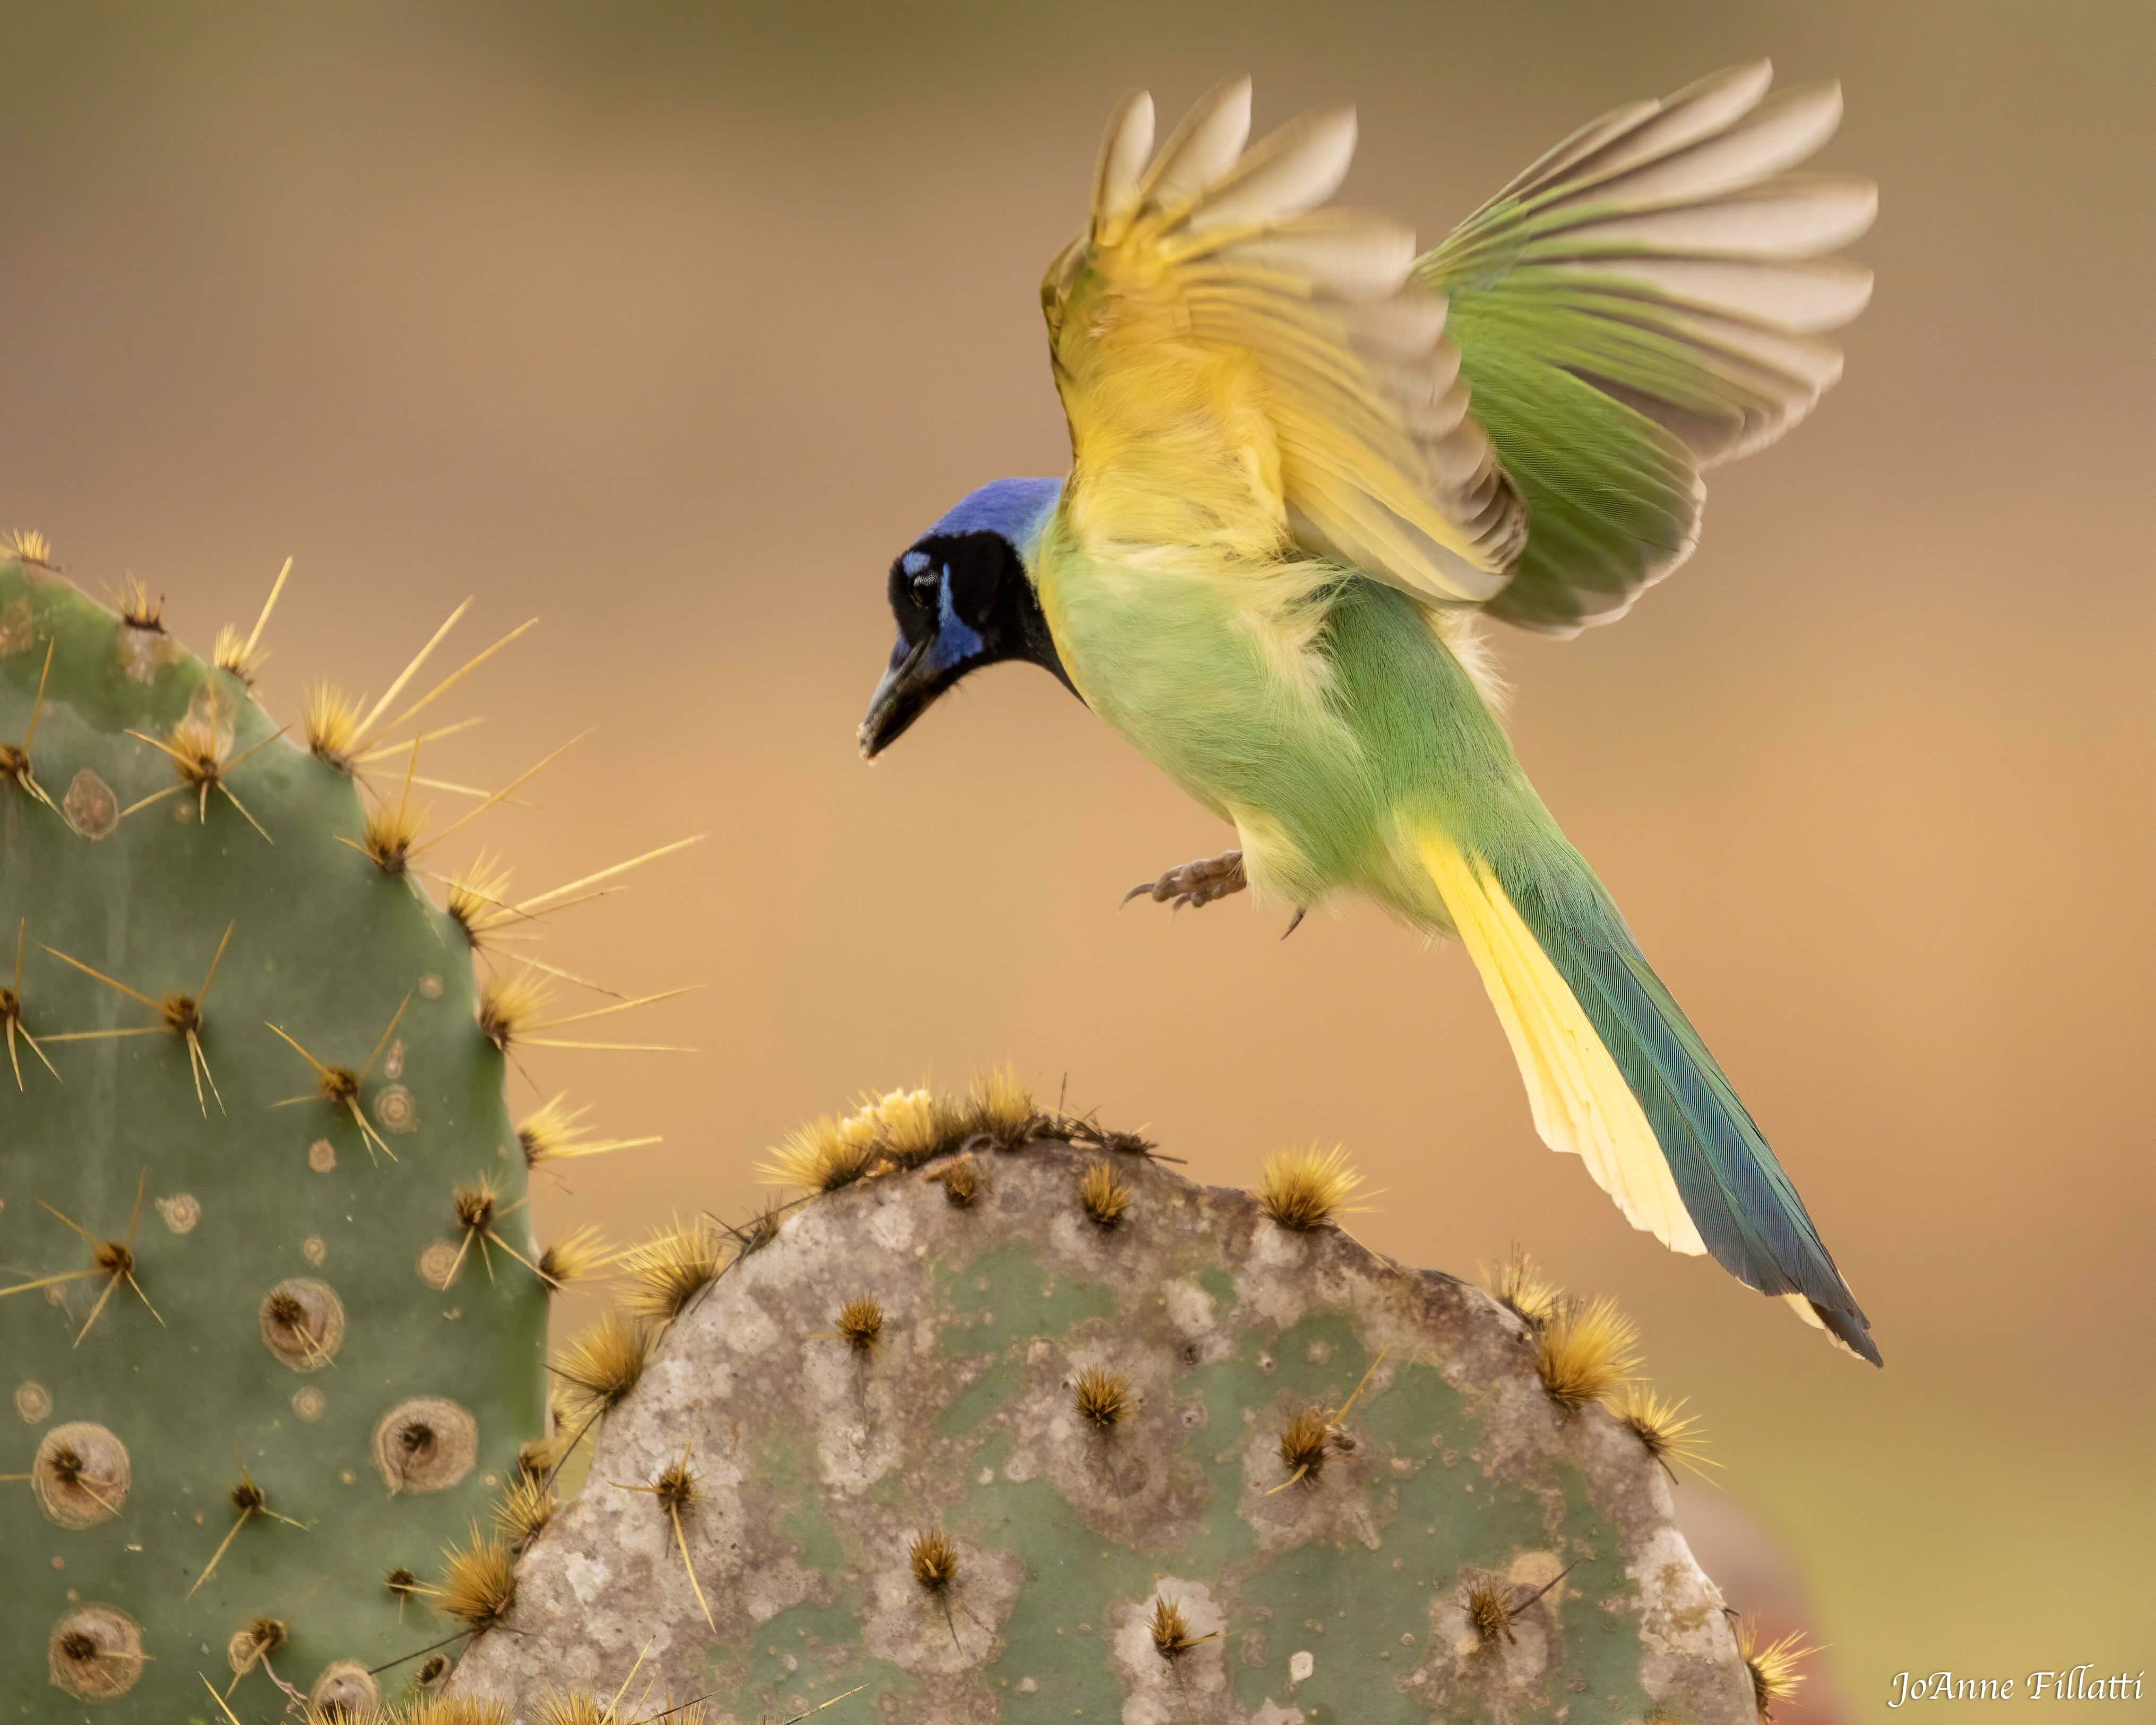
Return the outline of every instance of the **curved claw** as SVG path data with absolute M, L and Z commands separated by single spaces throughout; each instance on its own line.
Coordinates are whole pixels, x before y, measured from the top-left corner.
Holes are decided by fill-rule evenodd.
M 1130 890 L 1121 901 L 1124 905 L 1142 896 L 1148 896 L 1157 902 L 1168 902 L 1177 911 L 1187 905 L 1196 908 L 1246 889 L 1248 883 L 1240 850 L 1172 868 L 1152 881 L 1142 883 Z

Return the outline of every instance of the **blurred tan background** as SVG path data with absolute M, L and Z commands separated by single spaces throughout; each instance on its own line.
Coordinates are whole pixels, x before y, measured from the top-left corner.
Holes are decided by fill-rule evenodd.
M 1656 1378 L 1706 1415 L 1733 1498 L 1789 1546 L 1855 1715 L 1881 1717 L 1893 1671 L 2150 1664 L 2151 1174 L 2152 585 L 2150 9 L 2122 5 L 1473 4 L 870 8 L 23 6 L 4 15 L 0 517 L 48 531 L 78 579 L 144 576 L 195 645 L 253 613 L 291 552 L 264 698 L 292 716 L 311 675 L 378 690 L 456 599 L 478 595 L 469 646 L 535 613 L 544 625 L 470 687 L 490 725 L 443 748 L 436 769 L 492 783 L 587 725 L 596 733 L 488 828 L 533 891 L 690 831 L 711 839 L 558 922 L 552 958 L 629 992 L 702 982 L 623 1034 L 697 1045 L 695 1057 L 533 1053 L 532 1077 L 665 1149 L 591 1163 L 537 1200 L 542 1234 L 586 1215 L 623 1233 L 698 1205 L 734 1214 L 759 1201 L 751 1165 L 788 1124 L 854 1093 L 1008 1057 L 1045 1093 L 1152 1130 L 1202 1178 L 1243 1183 L 1282 1144 L 1339 1137 L 1385 1194 L 1357 1230 L 1378 1249 L 1466 1273 L 1521 1239 L 1573 1287 L 1615 1291 L 1645 1324 Z M 882 571 L 913 535 L 976 482 L 1064 464 L 1034 297 L 1040 270 L 1080 219 L 1098 128 L 1116 95 L 1144 80 L 1173 112 L 1228 69 L 1255 73 L 1261 124 L 1317 100 L 1358 100 L 1366 142 L 1349 193 L 1439 231 L 1578 121 L 1764 50 L 1789 81 L 1843 78 L 1851 116 L 1825 161 L 1881 180 L 1876 304 L 1848 337 L 1848 379 L 1785 447 L 1717 476 L 1702 552 L 1622 625 L 1569 644 L 1507 639 L 1521 753 L 1778 1145 L 1878 1328 L 1889 1369 L 1858 1368 L 1765 1301 L 1626 1230 L 1575 1163 L 1539 1148 L 1499 1029 L 1469 966 L 1361 911 L 1314 918 L 1288 943 L 1240 901 L 1176 919 L 1117 894 L 1224 837 L 1041 674 L 1006 668 L 974 681 L 870 771 L 852 736 L 890 639 Z

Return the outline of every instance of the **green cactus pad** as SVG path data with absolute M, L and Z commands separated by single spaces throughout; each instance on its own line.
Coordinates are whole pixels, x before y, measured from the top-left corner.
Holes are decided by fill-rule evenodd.
M 588 1481 L 523 1557 L 509 1633 L 486 1635 L 462 1661 L 453 1692 L 503 1699 L 529 1719 L 551 1686 L 610 1694 L 642 1657 L 637 1687 L 737 1720 L 788 1717 L 858 1688 L 820 1718 L 1016 1725 L 1082 1720 L 1347 1725 L 1492 1718 L 1750 1725 L 1751 1690 L 1719 1600 L 1674 1526 L 1666 1476 L 1637 1438 L 1598 1404 L 1567 1413 L 1542 1388 L 1529 1327 L 1476 1287 L 1383 1261 L 1333 1228 L 1284 1229 L 1245 1194 L 1196 1187 L 1141 1155 L 1106 1153 L 1130 1199 L 1108 1226 L 1081 1195 L 1104 1152 L 1039 1142 L 1009 1153 L 975 1149 L 976 1189 L 954 1204 L 939 1166 L 889 1172 L 810 1202 L 687 1309 L 600 1432 Z M 678 1467 L 694 1478 L 672 1501 L 649 1489 Z
M 120 619 L 33 561 L 0 563 L 0 977 L 13 1056 L 0 1065 L 0 1289 L 86 1271 L 0 1297 L 0 1473 L 33 1475 L 0 1488 L 0 1720 L 220 1720 L 202 1677 L 231 1685 L 258 1619 L 282 1625 L 274 1652 L 239 1676 L 229 1705 L 249 1724 L 284 1715 L 276 1677 L 305 1692 L 341 1661 L 341 1695 L 363 1697 L 376 1667 L 439 1636 L 444 1621 L 383 1584 L 394 1566 L 425 1576 L 543 1428 L 545 1295 L 533 1272 L 459 1223 L 452 1191 L 485 1177 L 499 1190 L 492 1233 L 530 1259 L 524 1165 L 502 1099 L 504 1056 L 477 1027 L 470 944 L 456 923 L 359 851 L 362 794 L 350 778 L 282 737 L 238 675 L 203 665 L 157 627 Z M 151 738 L 225 763 L 194 784 Z M 314 1062 L 358 1076 L 357 1093 L 341 1102 Z M 27 778 L 18 759 L 44 682 Z

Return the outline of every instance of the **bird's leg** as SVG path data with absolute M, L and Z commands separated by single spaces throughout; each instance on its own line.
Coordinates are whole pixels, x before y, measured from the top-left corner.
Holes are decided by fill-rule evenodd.
M 1123 903 L 1147 895 L 1158 902 L 1168 902 L 1178 910 L 1186 904 L 1197 908 L 1248 888 L 1241 850 L 1233 850 L 1214 857 L 1188 863 L 1167 870 L 1155 880 L 1142 882 L 1125 895 Z

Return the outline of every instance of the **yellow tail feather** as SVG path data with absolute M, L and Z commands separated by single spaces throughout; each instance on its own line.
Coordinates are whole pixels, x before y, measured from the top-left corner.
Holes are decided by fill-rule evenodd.
M 1551 1150 L 1581 1156 L 1590 1173 L 1631 1224 L 1677 1252 L 1697 1255 L 1706 1250 L 1640 1106 L 1578 1001 L 1495 877 L 1441 831 L 1431 828 L 1417 834 L 1423 859 L 1503 1025 L 1526 1086 L 1537 1131 Z

